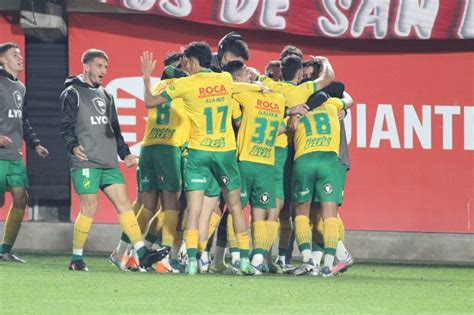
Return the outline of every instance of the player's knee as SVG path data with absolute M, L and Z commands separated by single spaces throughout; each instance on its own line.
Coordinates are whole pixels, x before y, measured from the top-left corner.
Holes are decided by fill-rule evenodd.
M 27 193 L 25 189 L 16 189 L 12 191 L 13 205 L 15 208 L 22 209 L 26 208 L 27 202 L 28 202 L 28 198 Z

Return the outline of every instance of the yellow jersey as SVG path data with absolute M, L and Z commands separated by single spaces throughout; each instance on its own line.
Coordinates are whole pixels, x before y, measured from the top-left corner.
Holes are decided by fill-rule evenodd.
M 189 139 L 190 129 L 190 123 L 184 108 L 184 103 L 182 99 L 175 99 L 160 106 L 149 109 L 144 136 L 142 142 L 142 146 L 156 145 L 158 144 L 179 147 L 185 146 Z M 153 94 L 158 94 L 166 89 L 175 79 L 165 79 L 157 83 L 153 88 Z
M 315 81 L 308 81 L 298 85 L 295 85 L 294 83 L 283 81 L 275 81 L 270 78 L 263 76 L 259 76 L 259 80 L 266 86 L 274 92 L 282 94 L 285 97 L 287 105 L 290 108 L 301 104 L 305 104 L 309 97 L 314 94 L 318 90 L 317 85 Z M 288 137 L 286 134 L 282 134 L 277 137 L 276 146 L 279 147 L 287 147 L 288 143 Z M 285 118 L 285 123 L 287 120 Z
M 335 98 L 329 98 L 326 102 L 321 105 L 302 117 L 297 127 L 294 138 L 295 152 L 294 160 L 303 155 L 312 152 L 334 152 L 339 155 L 340 135 L 340 125 L 338 117 L 338 112 L 346 106 L 341 99 Z
M 170 101 L 174 99 L 181 98 L 184 102 L 184 107 L 191 123 L 191 134 L 188 147 L 194 149 L 220 152 L 234 150 L 236 149 L 235 138 L 231 123 L 232 119 L 231 114 L 232 109 L 231 104 L 231 97 L 232 93 L 247 91 L 256 91 L 261 90 L 259 86 L 254 84 L 234 83 L 229 73 L 215 73 L 209 70 L 205 70 L 191 76 L 175 80 L 161 95 Z
M 285 99 L 281 94 L 273 93 L 249 92 L 234 94 L 233 97 L 242 107 L 242 119 L 237 138 L 238 150 L 238 161 L 248 161 L 270 165 L 274 165 L 275 145 L 279 130 L 284 118 L 285 106 Z

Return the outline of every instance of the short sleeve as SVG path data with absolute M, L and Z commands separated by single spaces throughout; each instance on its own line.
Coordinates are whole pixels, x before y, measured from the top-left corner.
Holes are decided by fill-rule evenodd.
M 186 94 L 189 89 L 191 85 L 189 81 L 190 77 L 185 77 L 187 78 L 181 78 L 174 81 L 160 94 L 164 97 L 169 101 L 170 101 L 174 99 L 179 98 Z

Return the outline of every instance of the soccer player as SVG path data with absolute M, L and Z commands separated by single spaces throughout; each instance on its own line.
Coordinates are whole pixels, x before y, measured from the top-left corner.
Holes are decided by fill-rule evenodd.
M 311 202 L 319 202 L 321 206 L 324 229 L 323 239 L 324 243 L 324 265 L 322 269 L 322 277 L 334 276 L 338 270 L 333 270 L 334 260 L 337 244 L 340 239 L 337 215 L 338 206 L 342 201 L 343 182 L 340 171 L 341 165 L 339 160 L 340 128 L 338 115 L 339 111 L 352 106 L 352 99 L 346 92 L 343 99 L 331 98 L 320 106 L 301 118 L 292 117 L 289 123 L 296 130 L 294 139 L 295 147 L 295 153 L 292 177 L 292 199 L 294 203 L 296 228 L 295 232 L 299 249 L 302 255 L 302 263 L 295 272 L 295 275 L 301 275 L 312 272 L 315 267 L 311 253 L 311 246 L 312 238 L 309 217 Z
M 4 261 L 24 263 L 25 261 L 11 251 L 19 232 L 24 215 L 28 197 L 27 192 L 28 180 L 25 166 L 22 159 L 22 141 L 24 140 L 29 147 L 35 150 L 38 156 L 45 158 L 49 153 L 47 149 L 40 145 L 40 141 L 28 121 L 24 99 L 26 90 L 22 82 L 18 78 L 19 73 L 24 70 L 23 58 L 17 44 L 12 42 L 0 43 L 0 152 L 0 206 L 4 205 L 4 195 L 7 190 L 12 194 L 13 203 L 7 215 L 2 244 L 0 250 L 0 258 Z
M 282 76 L 284 81 L 276 82 L 269 78 L 264 76 L 259 76 L 259 80 L 273 91 L 284 95 L 287 102 L 287 106 L 291 107 L 305 103 L 311 95 L 330 84 L 334 77 L 334 73 L 328 60 L 321 58 L 323 67 L 321 74 L 316 80 L 306 82 L 299 84 L 303 77 L 303 71 L 302 58 L 294 54 L 290 54 L 284 50 L 281 55 L 288 55 L 282 60 L 281 67 Z M 290 209 L 289 204 L 291 199 L 290 190 L 291 170 L 294 150 L 292 143 L 288 144 L 288 137 L 285 133 L 278 136 L 276 143 L 275 156 L 276 189 L 277 203 L 277 208 L 283 213 L 280 213 L 280 233 L 279 256 L 276 263 L 285 271 L 289 271 L 284 260 L 287 253 L 288 245 L 291 232 Z M 295 225 L 299 224 L 295 221 Z
M 265 69 L 265 76 L 266 76 L 274 80 L 275 81 L 281 81 L 282 77 L 281 76 L 281 61 L 279 60 L 273 60 L 268 63 Z
M 74 229 L 73 252 L 69 266 L 69 270 L 84 271 L 89 271 L 83 259 L 83 250 L 93 219 L 98 207 L 98 189 L 100 188 L 113 204 L 118 213 L 120 224 L 130 240 L 139 258 L 139 264 L 142 269 L 149 268 L 154 263 L 166 256 L 168 250 L 150 251 L 145 247 L 142 235 L 137 220 L 129 202 L 123 176 L 118 167 L 117 154 L 124 160 L 126 167 L 133 167 L 136 163 L 136 156 L 132 155 L 122 136 L 112 95 L 101 86 L 107 71 L 108 63 L 108 57 L 105 52 L 95 49 L 87 49 L 82 56 L 83 74 L 67 78 L 65 84 L 66 88 L 61 95 L 61 131 L 66 149 L 70 155 L 71 175 L 75 191 L 79 195 L 81 210 L 75 221 Z
M 204 193 L 208 187 L 212 178 L 217 180 L 233 217 L 234 226 L 241 253 L 241 272 L 247 274 L 252 272 L 248 257 L 249 247 L 249 240 L 240 200 L 240 176 L 235 158 L 236 154 L 236 147 L 234 134 L 231 127 L 231 118 L 229 105 L 231 94 L 249 90 L 260 91 L 261 87 L 256 85 L 232 82 L 232 77 L 227 73 L 214 73 L 209 69 L 212 55 L 209 45 L 204 42 L 192 42 L 185 47 L 183 62 L 191 76 L 176 80 L 163 92 L 154 96 L 150 90 L 150 77 L 155 65 L 152 54 L 145 52 L 142 56 L 142 71 L 145 87 L 145 103 L 147 107 L 155 107 L 177 98 L 182 98 L 185 104 L 186 111 L 191 121 L 191 134 L 184 166 L 187 211 L 185 237 L 188 256 L 188 273 L 192 275 L 197 273 L 198 220 L 201 212 Z
M 257 275 L 263 273 L 263 265 L 265 256 L 277 235 L 279 226 L 278 221 L 278 211 L 276 207 L 275 181 L 274 170 L 275 143 L 278 134 L 284 132 L 282 125 L 285 114 L 286 99 L 280 94 L 274 93 L 247 92 L 236 94 L 232 97 L 242 106 L 242 120 L 237 137 L 238 149 L 238 160 L 242 183 L 241 190 L 241 200 L 243 208 L 250 201 L 252 216 L 252 224 L 254 249 L 252 260 L 252 266 Z M 244 64 L 239 61 L 233 61 L 224 66 L 223 70 L 231 73 L 235 82 L 250 82 L 250 76 Z M 305 106 L 293 107 L 292 110 L 300 110 L 301 115 L 306 112 Z

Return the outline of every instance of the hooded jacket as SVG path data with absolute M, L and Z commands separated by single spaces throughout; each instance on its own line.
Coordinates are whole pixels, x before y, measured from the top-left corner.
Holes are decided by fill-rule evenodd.
M 60 96 L 61 114 L 61 134 L 67 151 L 70 155 L 71 164 L 71 168 L 105 168 L 118 166 L 116 155 L 117 153 L 122 160 L 131 153 L 128 146 L 124 141 L 119 124 L 113 96 L 102 87 L 92 87 L 83 81 L 82 75 L 67 78 L 65 82 L 65 89 Z M 82 145 L 85 149 L 88 161 L 79 162 L 73 155 L 73 150 L 77 145 Z M 113 149 L 117 152 L 108 152 Z M 115 142 L 110 140 L 114 138 Z

